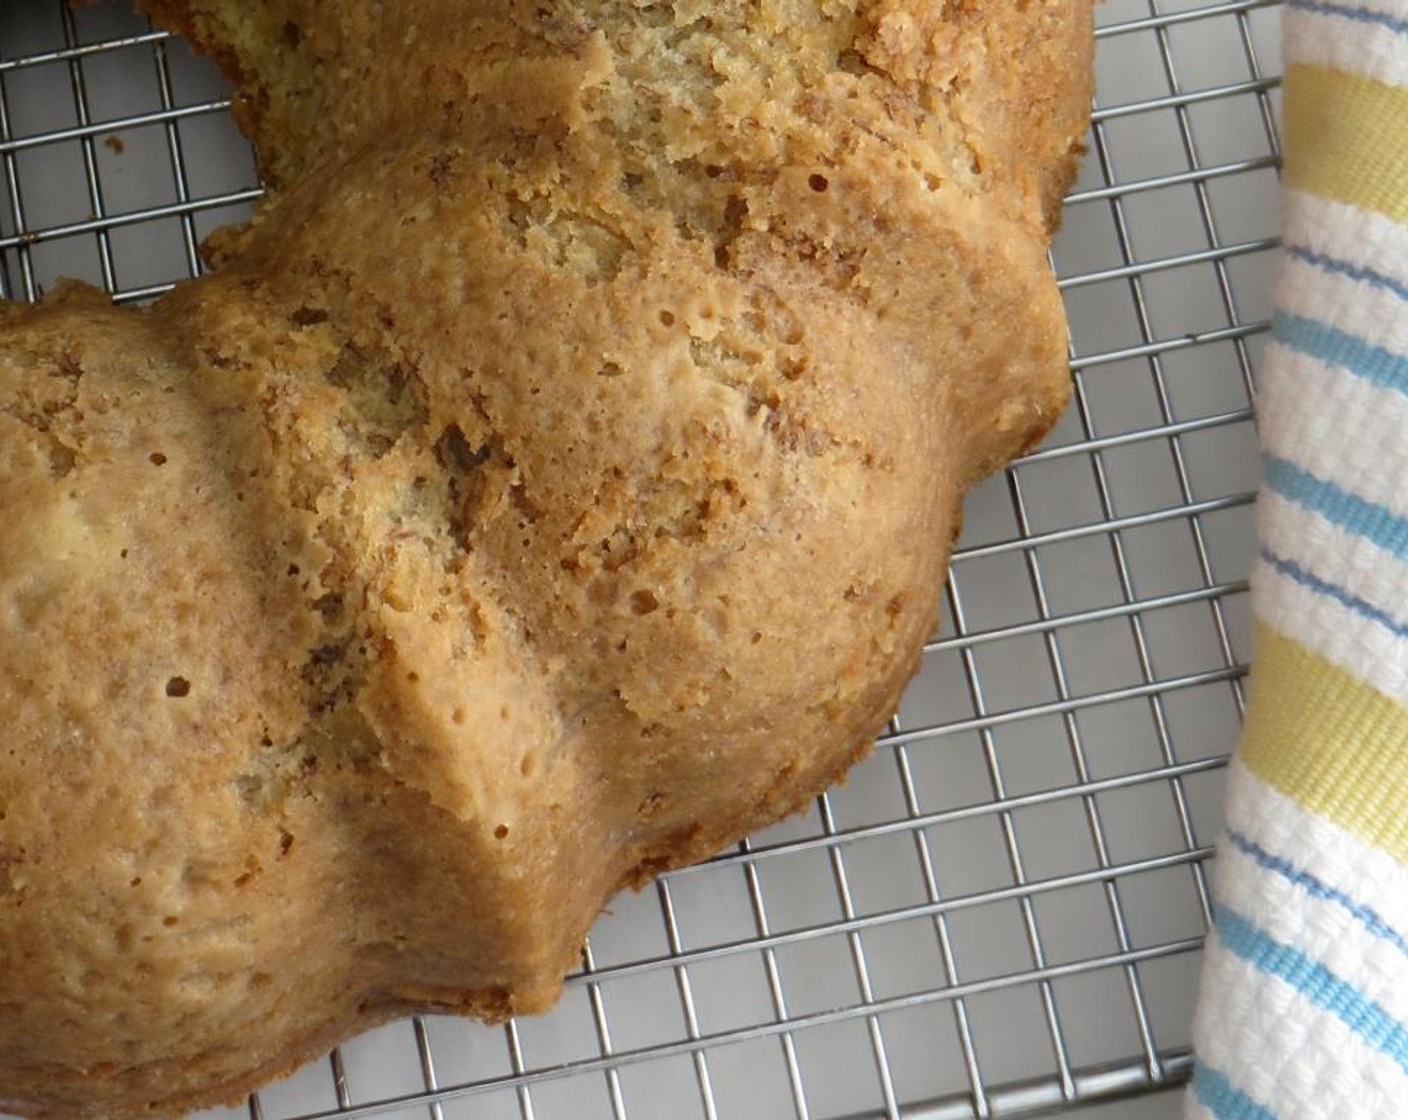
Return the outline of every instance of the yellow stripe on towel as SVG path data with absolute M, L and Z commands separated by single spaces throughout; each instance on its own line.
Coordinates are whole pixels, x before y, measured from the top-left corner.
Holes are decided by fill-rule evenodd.
M 1399 223 L 1408 224 L 1408 88 L 1385 84 L 1347 72 L 1314 65 L 1294 65 L 1288 69 L 1284 83 L 1285 153 L 1285 182 L 1294 188 L 1383 213 Z
M 1242 746 L 1242 760 L 1264 782 L 1406 865 L 1408 858 L 1408 709 L 1287 637 L 1261 624 L 1257 629 L 1252 692 Z

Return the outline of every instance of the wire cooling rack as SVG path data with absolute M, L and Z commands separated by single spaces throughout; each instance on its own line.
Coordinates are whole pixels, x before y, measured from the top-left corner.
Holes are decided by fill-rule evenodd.
M 809 812 L 752 838 L 737 850 L 615 901 L 599 922 L 556 1011 L 496 1028 L 432 1016 L 391 1025 L 354 1041 L 234 1111 L 253 1120 L 403 1113 L 445 1120 L 664 1117 L 748 1118 L 1017 1117 L 1169 1088 L 1184 1080 L 1225 760 L 1239 725 L 1248 636 L 1246 587 L 1257 464 L 1250 406 L 1275 250 L 1277 13 L 1272 1 L 1109 0 L 1099 8 L 1098 100 L 1088 157 L 1052 257 L 1071 313 L 1074 406 L 1046 445 L 974 492 L 948 586 L 944 626 L 877 753 Z M 211 68 L 119 4 L 70 10 L 52 0 L 4 0 L 0 19 L 0 295 L 32 300 L 62 274 L 102 283 L 121 301 L 146 300 L 199 269 L 197 245 L 215 227 L 244 216 L 259 190 L 248 149 L 230 122 L 225 89 Z M 1172 1093 L 1136 1112 L 1173 1116 Z

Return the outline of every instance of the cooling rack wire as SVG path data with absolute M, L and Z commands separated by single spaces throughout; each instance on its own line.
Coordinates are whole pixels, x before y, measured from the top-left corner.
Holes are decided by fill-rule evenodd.
M 703 867 L 676 872 L 603 914 L 556 1012 L 496 1028 L 426 1016 L 372 1031 L 229 1112 L 255 1120 L 420 1114 L 434 1120 L 640 1118 L 1007 1118 L 1071 1109 L 1088 1116 L 1171 1117 L 1190 1066 L 1189 1035 L 1225 763 L 1240 720 L 1249 633 L 1246 588 L 1257 459 L 1250 412 L 1259 348 L 1269 310 L 1276 233 L 1278 5 L 1270 0 L 1108 0 L 1099 8 L 1098 99 L 1087 160 L 1052 256 L 1070 312 L 1074 406 L 1047 444 L 974 493 L 946 592 L 945 617 L 916 681 L 872 758 L 806 815 L 767 830 Z M 53 0 L 4 0 L 0 15 L 0 295 L 31 300 L 61 274 L 85 277 L 125 301 L 148 300 L 199 269 L 199 240 L 245 213 L 260 193 L 249 152 L 229 119 L 227 92 L 210 67 L 120 4 L 69 9 Z

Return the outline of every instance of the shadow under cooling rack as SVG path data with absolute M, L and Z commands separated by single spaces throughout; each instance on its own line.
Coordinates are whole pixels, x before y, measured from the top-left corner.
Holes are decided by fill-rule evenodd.
M 573 1117 L 1011 1117 L 1172 1087 L 1189 1075 L 1189 1034 L 1227 753 L 1238 731 L 1249 633 L 1246 587 L 1258 466 L 1250 410 L 1270 299 L 1276 232 L 1278 9 L 1271 1 L 1108 0 L 1099 7 L 1098 102 L 1087 158 L 1052 255 L 1070 315 L 1074 406 L 1044 446 L 974 491 L 948 585 L 943 626 L 926 648 L 922 669 L 874 755 L 806 814 L 776 826 L 708 864 L 670 874 L 640 895 L 621 896 L 601 918 L 556 1011 L 496 1028 L 435 1016 L 404 1021 L 359 1037 L 234 1111 L 257 1120 L 428 1112 L 435 1120 Z M 248 149 L 229 118 L 228 91 L 211 67 L 119 4 L 68 9 L 54 0 L 10 0 L 0 13 L 0 295 L 32 300 L 62 276 L 85 277 L 125 301 L 148 300 L 200 269 L 198 243 L 217 226 L 244 218 L 261 191 Z

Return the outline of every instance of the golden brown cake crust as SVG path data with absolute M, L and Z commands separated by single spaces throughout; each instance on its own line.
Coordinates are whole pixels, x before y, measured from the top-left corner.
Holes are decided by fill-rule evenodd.
M 275 189 L 250 226 L 214 240 L 215 272 L 136 312 L 77 285 L 0 318 L 0 714 L 0 1110 L 47 1117 L 168 1113 L 235 1097 L 357 1029 L 415 1008 L 497 1017 L 549 1007 L 604 899 L 797 809 L 855 762 L 894 707 L 931 629 L 962 488 L 1044 434 L 1066 400 L 1063 312 L 1043 254 L 1089 108 L 1090 0 L 723 0 L 717 3 L 147 0 L 150 13 L 215 53 L 240 87 L 240 113 Z

